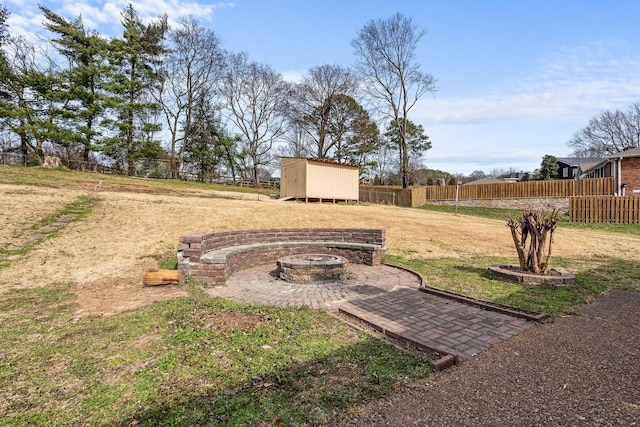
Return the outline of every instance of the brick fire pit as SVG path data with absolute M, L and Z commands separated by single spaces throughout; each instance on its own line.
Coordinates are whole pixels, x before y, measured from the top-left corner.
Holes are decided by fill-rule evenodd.
M 348 261 L 345 257 L 323 254 L 302 254 L 282 257 L 276 261 L 278 271 L 280 278 L 288 282 L 299 283 L 308 283 L 330 281 L 337 281 L 345 276 Z
M 343 257 L 355 264 L 380 265 L 386 249 L 385 229 L 351 228 L 283 228 L 275 229 L 224 230 L 189 234 L 180 237 L 177 254 L 178 267 L 185 275 L 204 281 L 207 286 L 223 286 L 230 275 L 253 265 L 273 263 L 279 258 L 294 255 L 325 254 Z

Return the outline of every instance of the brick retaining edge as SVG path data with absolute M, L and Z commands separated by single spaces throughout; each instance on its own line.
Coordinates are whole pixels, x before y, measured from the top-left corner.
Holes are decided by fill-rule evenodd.
M 274 262 L 280 257 L 292 255 L 323 253 L 345 257 L 351 262 L 369 265 L 380 265 L 386 250 L 385 230 L 380 228 L 281 228 L 277 229 L 257 229 L 216 231 L 188 234 L 180 237 L 177 249 L 178 268 L 188 276 L 204 281 L 207 286 L 220 286 L 225 284 L 228 277 L 235 272 L 251 266 Z
M 418 277 L 421 283 L 419 289 L 422 292 L 457 301 L 465 304 L 474 306 L 485 310 L 492 311 L 527 320 L 539 322 L 550 317 L 548 313 L 539 312 L 531 310 L 522 309 L 489 301 L 469 297 L 449 291 L 427 285 L 424 277 L 420 274 L 407 268 L 390 263 L 383 264 L 406 271 Z
M 387 337 L 410 344 L 420 350 L 435 354 L 440 357 L 430 361 L 434 370 L 441 371 L 446 369 L 459 363 L 458 356 L 454 350 L 443 346 L 434 346 L 407 336 L 399 332 L 384 328 L 377 324 L 369 321 L 355 314 L 339 308 L 338 311 L 343 315 L 355 319 Z M 352 327 L 360 328 L 350 323 Z

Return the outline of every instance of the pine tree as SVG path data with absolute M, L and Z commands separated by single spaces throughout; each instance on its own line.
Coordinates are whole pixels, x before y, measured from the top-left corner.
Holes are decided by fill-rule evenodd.
M 68 67 L 60 72 L 60 85 L 57 94 L 57 100 L 61 105 L 60 113 L 63 119 L 63 127 L 60 131 L 59 143 L 67 146 L 74 145 L 81 145 L 83 161 L 88 161 L 90 153 L 101 135 L 100 123 L 104 114 L 104 91 L 106 75 L 108 70 L 106 62 L 107 48 L 107 41 L 94 31 L 87 31 L 80 17 L 70 21 L 54 13 L 45 7 L 41 6 L 46 20 L 43 26 L 57 37 L 52 40 L 58 51 L 68 62 Z
M 540 168 L 534 171 L 534 178 L 541 180 L 547 180 L 556 179 L 558 176 L 559 166 L 558 161 L 556 157 L 551 155 L 545 155 L 542 160 Z
M 393 148 L 398 150 L 401 159 L 406 159 L 406 166 L 405 170 L 408 176 L 412 173 L 411 164 L 420 158 L 427 150 L 431 149 L 431 142 L 425 133 L 422 125 L 418 125 L 407 119 L 405 124 L 402 118 L 403 127 L 398 126 L 396 119 L 391 121 L 384 136 L 386 137 L 388 145 Z M 401 135 L 404 128 L 404 136 Z M 402 175 L 402 166 L 401 169 L 401 177 Z
M 57 133 L 56 116 L 57 102 L 54 87 L 57 87 L 57 76 L 52 62 L 38 61 L 35 46 L 23 37 L 17 36 L 8 36 L 3 41 L 8 47 L 8 54 L 2 62 L 0 77 L 1 96 L 0 105 L 0 115 L 2 126 L 18 136 L 20 143 L 19 149 L 25 164 L 36 164 L 43 160 L 43 145 L 46 140 L 52 140 Z
M 189 139 L 185 153 L 184 161 L 194 167 L 199 181 L 205 181 L 216 174 L 216 169 L 220 166 L 226 167 L 235 179 L 235 171 L 237 163 L 236 152 L 236 146 L 240 139 L 229 135 L 209 102 L 204 98 L 200 98 L 195 106 L 192 126 L 188 131 Z
M 167 17 L 163 16 L 157 21 L 144 25 L 130 4 L 122 13 L 123 18 L 121 22 L 124 29 L 122 39 L 113 39 L 110 44 L 111 73 L 108 88 L 111 94 L 108 104 L 113 112 L 114 119 L 110 122 L 116 134 L 103 142 L 103 152 L 113 157 L 128 170 L 129 176 L 135 173 L 134 165 L 136 160 L 146 157 L 154 157 L 161 151 L 160 142 L 153 137 L 160 129 L 156 115 L 159 107 L 149 94 L 159 77 L 156 68 L 165 52 L 163 42 L 167 27 Z

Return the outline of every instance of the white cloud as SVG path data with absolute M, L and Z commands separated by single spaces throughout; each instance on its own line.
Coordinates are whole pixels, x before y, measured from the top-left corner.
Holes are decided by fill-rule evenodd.
M 426 162 L 429 167 L 455 172 L 469 173 L 475 170 L 489 171 L 495 168 L 512 168 L 528 171 L 538 168 L 544 154 L 568 155 L 569 149 L 566 144 L 570 137 L 596 113 L 609 109 L 623 109 L 640 99 L 640 53 L 636 47 L 613 43 L 599 43 L 591 45 L 560 50 L 543 59 L 532 73 L 517 80 L 508 81 L 497 87 L 484 88 L 484 96 L 464 97 L 424 97 L 412 111 L 412 120 L 424 125 L 434 147 L 426 154 Z
M 293 83 L 300 83 L 303 79 L 306 73 L 306 71 L 293 70 L 289 70 L 282 73 L 283 79 L 288 82 Z
M 189 15 L 195 17 L 204 24 L 212 19 L 216 9 L 235 7 L 234 2 L 218 2 L 214 3 L 206 2 L 174 0 L 141 0 L 137 1 L 123 0 L 99 1 L 94 0 L 82 1 L 63 0 L 53 3 L 43 1 L 42 4 L 58 14 L 68 19 L 72 19 L 81 16 L 87 29 L 95 29 L 107 36 L 113 36 L 121 34 L 121 12 L 131 3 L 142 21 L 146 23 L 156 19 L 166 13 L 169 18 L 169 25 L 175 25 L 180 17 Z M 42 23 L 45 19 L 35 3 L 27 1 L 12 0 L 9 9 L 11 13 L 8 22 L 11 31 L 23 35 L 31 35 L 34 31 L 43 33 Z
M 613 45 L 608 48 L 603 43 L 557 52 L 541 63 L 537 71 L 519 80 L 506 82 L 500 87 L 487 88 L 484 96 L 470 98 L 437 96 L 435 102 L 427 96 L 417 104 L 413 112 L 417 121 L 430 124 L 445 123 L 467 124 L 502 121 L 532 121 L 543 122 L 563 120 L 592 115 L 601 110 L 624 107 L 640 98 L 640 53 L 629 47 Z
M 25 2 L 25 5 L 20 2 L 12 2 L 18 6 L 8 8 L 10 13 L 7 22 L 10 34 L 16 36 L 18 35 L 23 36 L 29 40 L 36 42 L 36 34 L 43 32 L 42 25 L 43 17 L 36 5 L 30 2 Z

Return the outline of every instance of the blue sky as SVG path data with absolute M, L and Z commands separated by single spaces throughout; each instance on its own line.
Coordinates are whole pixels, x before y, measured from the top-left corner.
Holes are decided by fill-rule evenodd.
M 415 24 L 428 31 L 417 52 L 422 69 L 438 78 L 438 90 L 434 96 L 427 95 L 412 111 L 410 119 L 423 125 L 434 146 L 426 155 L 426 165 L 431 168 L 467 174 L 475 170 L 514 169 L 530 171 L 536 168 L 545 154 L 568 156 L 567 140 L 594 115 L 603 110 L 623 109 L 640 100 L 640 1 L 564 0 L 457 1 L 451 0 L 382 1 L 328 0 L 318 2 L 238 0 L 231 2 L 211 2 L 199 0 L 145 0 L 131 2 L 142 17 L 149 19 L 166 12 L 172 21 L 189 13 L 221 37 L 227 50 L 246 50 L 253 59 L 267 63 L 291 80 L 297 79 L 312 67 L 326 64 L 353 65 L 354 57 L 350 42 L 369 19 L 386 18 L 397 12 L 413 18 Z M 40 3 L 68 18 L 81 14 L 86 25 L 108 35 L 119 35 L 119 13 L 129 2 L 125 0 L 97 1 L 44 0 Z M 14 31 L 26 32 L 41 28 L 42 18 L 34 1 L 2 0 L 11 13 L 9 24 Z

